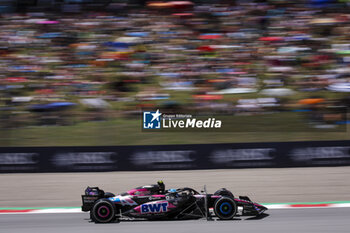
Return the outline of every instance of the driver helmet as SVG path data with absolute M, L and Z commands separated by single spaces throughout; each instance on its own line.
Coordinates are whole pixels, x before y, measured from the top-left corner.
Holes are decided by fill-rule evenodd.
M 161 180 L 157 181 L 157 182 L 159 190 L 159 193 L 165 193 L 165 185 L 163 181 Z

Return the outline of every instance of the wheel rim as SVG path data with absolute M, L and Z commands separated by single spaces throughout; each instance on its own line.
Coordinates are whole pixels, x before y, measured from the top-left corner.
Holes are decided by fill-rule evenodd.
M 110 211 L 108 207 L 106 206 L 101 206 L 99 207 L 97 212 L 99 217 L 104 218 L 108 217 L 110 213 Z
M 102 201 L 102 202 L 96 204 L 93 208 L 92 212 L 93 218 L 92 216 L 93 221 L 101 223 L 105 223 L 109 222 L 114 219 L 115 213 L 112 204 L 106 201 Z
M 233 209 L 231 204 L 227 202 L 223 202 L 222 204 L 221 202 L 220 209 L 221 213 L 225 215 L 227 215 L 231 213 L 232 209 Z

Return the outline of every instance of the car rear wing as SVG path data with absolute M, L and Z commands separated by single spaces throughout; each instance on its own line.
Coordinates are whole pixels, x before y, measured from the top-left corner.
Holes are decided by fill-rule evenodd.
M 81 205 L 82 211 L 90 211 L 94 204 L 97 200 L 104 197 L 105 193 L 105 192 L 97 187 L 89 187 L 89 186 L 85 189 L 84 194 L 83 196 L 82 194 L 82 207 Z

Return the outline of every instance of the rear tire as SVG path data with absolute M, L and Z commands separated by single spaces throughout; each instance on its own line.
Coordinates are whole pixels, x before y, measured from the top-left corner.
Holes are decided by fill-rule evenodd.
M 222 220 L 229 220 L 233 218 L 236 215 L 237 211 L 237 205 L 235 201 L 232 198 L 228 197 L 222 197 L 218 199 L 217 199 L 214 204 L 214 212 L 217 217 Z
M 95 203 L 91 211 L 91 219 L 96 223 L 106 223 L 111 222 L 116 219 L 115 212 L 116 214 L 116 209 L 113 203 L 108 200 L 102 199 Z

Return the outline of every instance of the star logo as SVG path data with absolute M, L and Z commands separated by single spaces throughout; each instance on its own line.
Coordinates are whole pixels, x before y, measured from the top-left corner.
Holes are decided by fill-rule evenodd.
M 161 127 L 161 117 L 162 113 L 159 112 L 159 108 L 156 112 L 143 112 L 143 129 L 160 129 Z
M 161 113 L 159 113 L 159 108 L 155 113 L 151 113 L 151 114 L 153 117 L 151 121 L 152 122 L 155 120 L 159 121 L 159 117 L 161 116 Z

